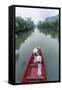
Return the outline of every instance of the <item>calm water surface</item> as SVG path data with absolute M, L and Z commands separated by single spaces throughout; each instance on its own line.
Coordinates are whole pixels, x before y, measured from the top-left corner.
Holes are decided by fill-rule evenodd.
M 46 32 L 42 30 L 41 29 L 41 33 L 36 27 L 34 30 L 34 31 L 27 34 L 27 32 L 21 36 L 21 35 L 18 37 L 17 37 L 19 41 L 22 39 L 24 40 L 21 42 L 19 42 L 19 47 L 20 48 L 16 49 L 16 73 L 15 71 L 16 75 L 16 83 L 20 83 L 22 80 L 24 75 L 25 69 L 26 71 L 26 67 L 27 65 L 29 60 L 32 53 L 32 50 L 36 47 L 40 47 L 42 50 L 44 57 L 46 66 L 47 78 L 48 81 L 58 80 L 59 78 L 59 43 L 58 34 L 53 31 L 52 30 L 49 34 L 48 29 L 47 32 Z

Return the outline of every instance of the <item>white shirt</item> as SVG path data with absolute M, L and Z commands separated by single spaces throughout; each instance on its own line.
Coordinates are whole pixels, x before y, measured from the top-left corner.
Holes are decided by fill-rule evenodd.
M 35 56 L 34 61 L 35 62 L 42 62 L 42 58 L 39 54 L 39 56 Z
M 41 76 L 42 74 L 42 64 L 40 63 L 38 63 L 38 71 L 37 72 L 38 76 Z M 39 56 L 37 56 L 37 62 L 42 62 L 42 58 L 39 54 Z
M 36 57 L 38 58 L 37 59 L 36 58 L 37 62 L 42 62 L 42 59 L 40 55 Z

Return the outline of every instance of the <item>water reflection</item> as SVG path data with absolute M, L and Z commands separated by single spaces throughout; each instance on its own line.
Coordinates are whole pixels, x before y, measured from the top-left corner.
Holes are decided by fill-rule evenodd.
M 42 30 L 38 30 L 46 35 L 49 35 L 47 34 L 51 35 L 52 38 L 59 38 L 59 32 L 54 30 L 46 29 L 40 29 Z
M 26 31 L 22 33 L 19 33 L 17 37 L 16 38 L 16 49 L 18 49 L 23 42 L 24 44 L 24 42 L 33 31 L 34 30 L 28 30 L 30 31 Z
M 42 50 L 45 60 L 46 65 L 47 79 L 50 81 L 54 80 L 58 80 L 59 78 L 59 44 L 57 40 L 57 37 L 59 36 L 55 36 L 54 39 L 52 35 L 54 34 L 50 34 L 53 32 L 49 33 L 48 33 L 44 31 L 40 32 L 36 27 L 34 31 L 35 32 L 31 32 L 27 34 L 27 31 L 23 36 L 19 36 L 17 40 L 19 40 L 23 39 L 22 40 L 22 42 L 20 41 L 19 46 L 19 48 L 15 50 L 19 53 L 17 54 L 16 55 L 16 82 L 19 83 L 22 81 L 24 74 L 24 73 L 26 69 L 26 67 L 28 63 L 30 57 L 32 53 L 32 50 L 36 47 L 40 47 Z

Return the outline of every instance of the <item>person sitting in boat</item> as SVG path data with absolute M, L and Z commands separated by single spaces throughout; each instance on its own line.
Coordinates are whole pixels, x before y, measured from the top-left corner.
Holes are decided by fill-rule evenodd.
M 34 56 L 34 60 L 35 64 L 37 61 L 38 66 L 38 68 L 37 72 L 38 76 L 41 76 L 42 74 L 42 58 L 39 54 L 39 49 L 37 48 L 36 47 L 33 51 Z

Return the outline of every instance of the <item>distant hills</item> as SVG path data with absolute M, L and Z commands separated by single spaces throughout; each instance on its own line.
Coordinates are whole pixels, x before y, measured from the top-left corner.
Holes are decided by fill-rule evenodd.
M 43 30 L 41 29 L 45 30 L 43 29 L 49 29 L 50 32 L 50 30 L 55 31 L 59 31 L 59 15 L 57 15 L 55 16 L 48 17 L 42 22 L 43 21 L 39 21 L 37 25 L 38 29 Z
M 59 15 L 54 16 L 48 17 L 44 20 L 47 22 L 48 21 L 49 22 L 53 22 L 57 20 L 59 20 Z

